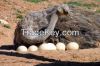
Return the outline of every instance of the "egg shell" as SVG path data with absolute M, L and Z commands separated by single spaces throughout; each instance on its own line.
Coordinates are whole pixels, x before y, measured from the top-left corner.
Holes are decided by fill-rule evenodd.
M 38 47 L 34 45 L 33 45 L 28 48 L 28 52 L 29 51 L 33 52 L 31 51 L 37 51 L 38 49 Z
M 26 53 L 28 49 L 27 48 L 26 46 L 19 46 L 17 49 L 18 52 L 22 53 Z
M 66 48 L 69 50 L 75 50 L 79 49 L 79 44 L 75 42 L 71 42 L 67 44 Z
M 52 43 L 44 43 L 40 45 L 39 48 L 41 50 L 56 50 L 56 46 Z
M 62 50 L 60 51 L 64 50 L 65 52 L 65 44 L 61 42 L 58 42 L 56 45 L 57 50 Z

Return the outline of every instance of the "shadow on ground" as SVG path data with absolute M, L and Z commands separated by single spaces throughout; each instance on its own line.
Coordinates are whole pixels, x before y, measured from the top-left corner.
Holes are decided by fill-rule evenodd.
M 0 51 L 0 55 L 5 55 L 10 56 L 21 57 L 29 59 L 33 59 L 43 61 L 45 61 L 54 62 L 58 60 L 52 59 L 50 59 L 43 56 L 40 56 L 28 53 L 27 54 L 23 54 L 15 52 L 12 52 Z
M 9 52 L 8 50 L 14 50 L 14 46 L 12 45 L 4 45 L 0 47 L 0 51 L 1 49 L 0 54 L 1 55 L 5 55 L 10 56 L 21 57 L 29 59 L 34 59 L 43 61 L 47 61 L 51 62 L 58 61 L 54 59 L 49 59 L 43 56 L 39 56 L 34 54 L 29 53 L 25 54 L 23 54 L 16 52 Z M 7 50 L 8 51 L 1 51 L 3 50 Z
M 0 50 L 13 50 L 14 48 L 14 46 L 12 45 L 2 45 L 0 48 Z
M 56 61 L 58 62 L 49 63 L 39 64 L 35 66 L 100 66 L 100 62 L 83 62 L 85 63 L 79 62 L 68 62 L 70 61 L 65 62 L 61 61 Z
M 75 62 L 65 61 L 61 61 L 54 59 L 50 59 L 43 56 L 39 56 L 34 54 L 29 53 L 25 54 L 23 54 L 15 52 L 9 52 L 8 50 L 14 50 L 13 45 L 4 45 L 0 47 L 0 51 L 1 49 L 0 54 L 0 55 L 4 55 L 11 56 L 19 57 L 20 58 L 21 57 L 29 59 L 33 59 L 41 61 L 46 61 L 51 62 L 53 63 L 42 63 L 35 66 L 100 66 L 100 61 L 98 62 Z M 3 50 L 7 50 L 8 51 L 1 51 Z

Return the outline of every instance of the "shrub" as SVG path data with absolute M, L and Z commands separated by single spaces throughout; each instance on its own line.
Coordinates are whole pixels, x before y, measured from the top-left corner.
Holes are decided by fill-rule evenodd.
M 16 18 L 21 19 L 23 18 L 22 13 L 22 11 L 17 9 L 16 10 Z
M 77 2 L 78 1 L 73 2 L 71 1 L 67 3 L 68 5 L 73 6 L 79 6 L 85 8 L 83 7 L 90 9 L 93 7 L 98 7 L 98 5 L 94 3 L 88 3 L 82 2 L 81 4 L 81 1 Z
M 96 10 L 96 13 L 100 13 L 100 10 Z
M 81 6 L 82 4 L 78 2 L 68 2 L 67 4 L 71 6 Z
M 44 0 L 25 0 L 30 2 L 37 3 L 42 1 L 46 1 Z
M 8 25 L 3 25 L 4 27 L 9 29 L 12 28 Z

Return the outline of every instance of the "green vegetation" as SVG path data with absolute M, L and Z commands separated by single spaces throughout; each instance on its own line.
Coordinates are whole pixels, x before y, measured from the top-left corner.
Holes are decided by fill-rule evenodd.
M 89 9 L 93 7 L 97 7 L 99 6 L 93 3 L 90 4 L 86 3 L 85 3 L 81 6 L 86 7 Z
M 21 19 L 24 17 L 20 14 L 17 14 L 16 18 Z
M 9 29 L 12 28 L 8 25 L 3 25 L 4 27 Z
M 0 23 L 1 25 L 1 20 Z
M 31 2 L 36 3 L 41 2 L 46 0 L 25 0 Z
M 96 0 L 94 1 L 100 2 L 100 0 Z
M 90 9 L 93 7 L 98 7 L 99 5 L 94 4 L 96 3 L 87 3 L 79 1 L 80 2 L 74 1 L 72 2 L 71 0 L 70 2 L 66 3 L 71 6 L 75 6 L 84 7 Z
M 17 14 L 18 13 L 22 13 L 20 10 L 16 9 Z
M 71 6 L 81 6 L 82 4 L 78 2 L 68 2 L 67 4 Z
M 16 18 L 21 19 L 23 18 L 22 13 L 20 10 L 16 9 Z
M 100 13 L 100 10 L 96 10 L 96 13 Z

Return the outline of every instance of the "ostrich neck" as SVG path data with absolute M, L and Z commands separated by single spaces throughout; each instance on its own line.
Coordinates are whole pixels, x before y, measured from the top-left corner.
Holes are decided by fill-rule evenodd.
M 59 17 L 55 14 L 54 13 L 51 17 L 51 19 L 50 23 L 47 28 L 46 30 L 51 31 L 53 31 L 57 22 L 58 18 Z
M 54 13 L 51 17 L 51 19 L 50 23 L 47 28 L 46 30 L 48 31 L 48 32 L 45 37 L 44 39 L 48 38 L 52 33 L 58 20 L 58 16 L 55 14 Z
M 46 29 L 45 30 L 47 31 L 45 35 L 42 35 L 42 34 L 37 37 L 38 40 L 41 41 L 45 41 L 52 33 L 58 20 L 58 18 L 57 14 L 53 14 L 51 17 L 50 23 Z

